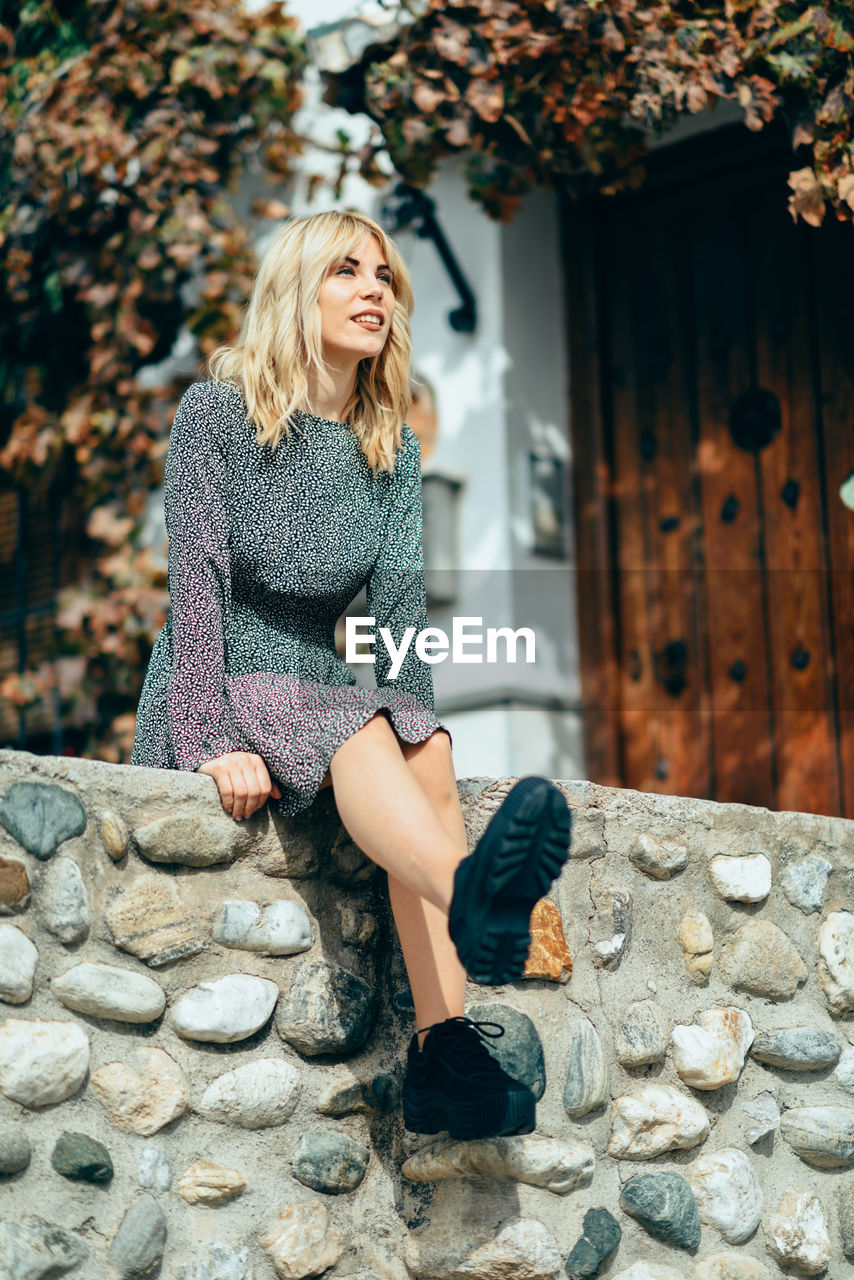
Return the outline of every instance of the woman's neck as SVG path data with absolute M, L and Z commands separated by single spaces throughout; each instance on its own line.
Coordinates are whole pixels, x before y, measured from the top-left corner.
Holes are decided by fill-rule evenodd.
M 321 372 L 311 368 L 308 374 L 308 387 L 311 412 L 317 416 L 334 421 L 340 421 L 355 389 L 358 361 L 340 366 L 327 365 Z

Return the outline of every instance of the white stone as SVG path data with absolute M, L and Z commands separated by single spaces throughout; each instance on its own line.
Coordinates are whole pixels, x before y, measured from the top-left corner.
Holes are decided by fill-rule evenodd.
M 221 1166 L 209 1161 L 201 1160 L 195 1162 L 186 1169 L 177 1182 L 175 1189 L 188 1204 L 200 1203 L 212 1205 L 219 1204 L 231 1199 L 240 1194 L 246 1188 L 246 1177 L 238 1171 Z
M 215 1079 L 205 1091 L 197 1110 L 208 1118 L 218 1122 L 232 1124 L 247 1129 L 257 1129 L 282 1124 L 294 1111 L 301 1092 L 301 1078 L 298 1068 L 293 1064 L 280 1059 L 258 1059 Z
M 272 955 L 291 955 L 310 949 L 313 941 L 310 919 L 304 907 L 294 901 L 282 900 L 262 908 L 255 901 L 235 900 L 223 903 L 212 929 L 214 939 L 226 946 Z
M 716 1089 L 737 1079 L 743 1067 L 746 1053 L 755 1038 L 751 1020 L 747 1013 L 734 1007 L 708 1009 L 700 1016 L 698 1025 L 676 1025 L 672 1031 L 673 1064 L 678 1074 L 690 1087 L 701 1090 Z
M 817 854 L 810 854 L 798 862 L 789 865 L 784 871 L 781 877 L 781 885 L 786 896 L 793 905 L 806 912 L 820 911 L 828 877 L 832 869 L 832 863 Z
M 770 1251 L 782 1266 L 795 1268 L 809 1275 L 817 1275 L 825 1270 L 832 1258 L 832 1249 L 823 1209 L 819 1200 L 809 1189 L 792 1187 L 784 1194 L 776 1211 L 767 1215 L 764 1225 Z
M 593 1147 L 586 1143 L 528 1135 L 459 1142 L 434 1142 L 420 1148 L 403 1163 L 402 1172 L 409 1181 L 432 1182 L 457 1177 L 485 1176 L 498 1179 L 510 1179 L 547 1189 L 562 1195 L 590 1182 L 594 1172 L 595 1158 Z
M 166 1006 L 166 996 L 159 984 L 149 976 L 119 967 L 100 963 L 80 963 L 51 981 L 51 991 L 67 1008 L 95 1017 L 136 1024 L 150 1022 L 160 1017 Z
M 81 940 L 88 935 L 91 917 L 88 895 L 77 863 L 69 856 L 59 856 L 51 860 L 38 880 L 36 899 L 37 911 L 45 927 L 65 944 L 70 944 Z
M 637 1261 L 627 1269 L 619 1272 L 608 1280 L 685 1280 L 684 1273 L 664 1264 L 658 1263 L 649 1263 L 645 1261 Z
M 729 1244 L 743 1243 L 757 1228 L 763 1209 L 763 1196 L 749 1157 L 743 1152 L 734 1148 L 727 1148 L 715 1153 L 702 1155 L 685 1170 L 698 1206 L 701 1221 L 716 1228 Z
M 171 1188 L 172 1176 L 171 1166 L 164 1150 L 154 1145 L 145 1145 L 137 1151 L 137 1173 L 139 1185 L 144 1188 L 163 1191 L 167 1191 Z
M 0 923 L 0 1000 L 14 1004 L 20 1004 L 30 999 L 33 989 L 35 972 L 38 961 L 38 950 L 29 937 L 19 927 L 6 923 Z
M 555 1280 L 562 1272 L 563 1257 L 554 1240 L 541 1222 L 533 1219 L 516 1218 L 503 1223 L 495 1235 L 484 1239 L 481 1232 L 469 1231 L 464 1239 L 458 1238 L 450 1239 L 447 1232 L 430 1226 L 416 1229 L 409 1234 L 404 1247 L 404 1259 L 412 1274 L 422 1280 Z
M 272 1229 L 261 1238 L 260 1243 L 269 1253 L 277 1274 L 283 1280 L 301 1280 L 305 1277 L 320 1275 L 336 1263 L 343 1250 L 343 1241 L 336 1229 L 329 1224 L 328 1209 L 321 1203 L 298 1203 L 280 1211 Z
M 722 1252 L 707 1256 L 697 1263 L 694 1280 L 773 1280 L 769 1267 L 754 1257 L 740 1251 L 736 1253 Z
M 200 983 L 179 999 L 173 1011 L 173 1024 L 177 1033 L 188 1039 L 221 1043 L 231 1043 L 242 1040 L 258 1031 L 270 1018 L 279 993 L 277 984 L 271 980 L 241 973 L 227 975 L 217 980 Z
M 778 1128 L 780 1123 L 780 1112 L 774 1096 L 769 1091 L 763 1091 L 752 1100 L 742 1104 L 742 1109 L 759 1123 L 746 1131 L 746 1138 L 749 1144 L 753 1145 Z
M 739 857 L 720 855 L 714 857 L 708 865 L 708 874 L 712 885 L 722 898 L 727 900 L 753 903 L 763 901 L 771 890 L 771 863 L 763 853 L 754 853 Z
M 67 1100 L 75 1093 L 85 1079 L 89 1063 L 89 1041 L 84 1029 L 75 1023 L 52 1021 L 7 1019 L 0 1028 L 0 1093 L 14 1101 L 30 1107 L 39 1107 Z
M 166 1052 L 157 1047 L 138 1048 L 130 1054 L 130 1063 L 114 1062 L 103 1065 L 92 1073 L 90 1083 L 96 1095 L 106 1108 L 111 1122 L 118 1128 L 146 1136 L 150 1136 L 187 1111 L 188 1100 L 180 1067 Z
M 707 1113 L 699 1102 L 669 1085 L 647 1084 L 632 1094 L 615 1099 L 611 1108 L 612 1130 L 607 1152 L 611 1157 L 641 1160 L 650 1159 L 666 1151 L 693 1148 L 708 1136 L 710 1126 Z
M 833 1074 L 836 1078 L 837 1083 L 841 1088 L 850 1093 L 854 1093 L 854 1047 L 848 1047 L 843 1052 Z
M 819 959 L 818 964 L 818 978 L 830 1010 L 837 1014 L 842 1014 L 854 1008 L 854 915 L 848 912 L 830 912 L 819 929 L 818 940 Z

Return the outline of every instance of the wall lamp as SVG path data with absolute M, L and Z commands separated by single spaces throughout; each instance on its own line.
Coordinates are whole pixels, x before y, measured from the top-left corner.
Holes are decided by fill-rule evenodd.
M 461 305 L 450 312 L 447 319 L 454 332 L 474 333 L 477 323 L 476 299 L 435 216 L 435 202 L 420 189 L 400 182 L 383 204 L 381 218 L 393 235 L 411 226 L 419 238 L 433 240 L 440 257 L 460 297 Z

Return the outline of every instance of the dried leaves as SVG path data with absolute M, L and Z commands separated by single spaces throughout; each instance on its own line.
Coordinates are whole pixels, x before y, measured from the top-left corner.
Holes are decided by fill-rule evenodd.
M 853 219 L 854 11 L 846 0 L 808 6 L 776 0 L 687 0 L 638 4 L 629 0 L 432 0 L 421 18 L 404 30 L 393 54 L 384 62 L 364 63 L 365 99 L 398 168 L 414 183 L 427 182 L 441 156 L 450 150 L 468 150 L 467 172 L 474 195 L 494 217 L 510 217 L 521 193 L 542 181 L 576 191 L 594 185 L 611 192 L 638 182 L 645 146 L 641 129 L 662 130 L 680 113 L 699 113 L 723 98 L 740 102 L 749 129 L 760 130 L 781 112 L 791 124 L 793 147 L 812 147 L 811 166 L 792 172 L 791 215 L 818 224 L 831 206 L 840 219 Z

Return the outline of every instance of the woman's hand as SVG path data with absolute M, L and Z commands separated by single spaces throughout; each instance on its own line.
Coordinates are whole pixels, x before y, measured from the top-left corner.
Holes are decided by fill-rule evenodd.
M 266 766 L 261 756 L 248 752 L 231 752 L 205 762 L 196 769 L 197 773 L 209 774 L 216 781 L 223 806 L 236 821 L 250 816 L 265 803 L 270 795 L 278 799 L 282 794 L 278 785 L 272 782 Z

